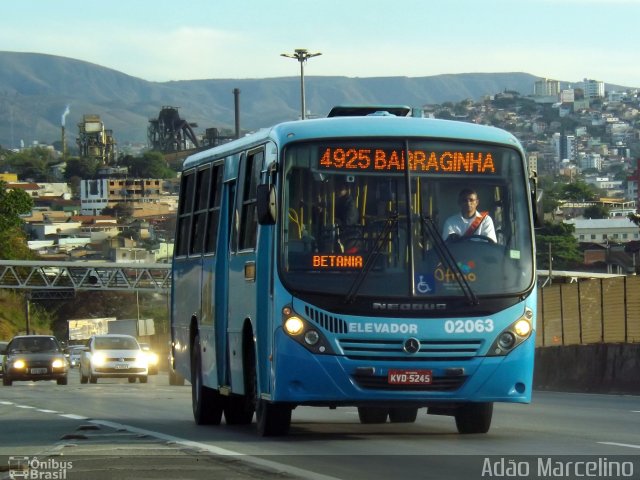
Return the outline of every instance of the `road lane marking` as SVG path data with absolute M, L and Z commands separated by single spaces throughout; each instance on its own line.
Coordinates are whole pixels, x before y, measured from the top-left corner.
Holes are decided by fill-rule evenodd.
M 613 442 L 596 442 L 603 445 L 620 446 L 629 448 L 640 449 L 640 445 L 628 444 Z
M 13 405 L 13 402 L 5 401 L 0 401 L 0 404 L 5 405 Z
M 325 475 L 277 462 L 264 459 L 206 444 L 185 439 L 178 437 L 114 422 L 99 420 L 90 420 L 91 423 L 117 429 L 124 429 L 131 432 L 143 434 L 200 451 L 222 456 L 228 456 L 241 457 L 241 461 L 257 466 L 278 472 L 285 472 L 311 480 L 341 480 L 336 477 Z
M 52 410 L 44 409 L 38 409 L 36 410 L 44 413 L 60 413 L 60 412 Z
M 36 407 L 21 405 L 14 405 L 19 408 L 33 409 L 45 413 L 55 413 L 62 417 L 75 420 L 89 420 L 90 423 L 109 427 L 117 430 L 122 429 L 134 433 L 147 435 L 195 450 L 221 456 L 231 456 L 241 458 L 242 461 L 255 466 L 268 469 L 277 472 L 286 472 L 310 480 L 342 480 L 340 478 L 321 474 L 296 467 L 268 460 L 206 444 L 185 439 L 178 437 L 119 423 L 103 420 L 90 419 L 88 417 L 72 414 L 63 414 L 52 410 L 36 409 Z M 0 402 L 7 405 L 13 405 L 13 402 Z

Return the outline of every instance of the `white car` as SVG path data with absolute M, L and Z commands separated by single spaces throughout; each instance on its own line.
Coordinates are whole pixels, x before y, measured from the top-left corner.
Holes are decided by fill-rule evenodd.
M 96 383 L 98 378 L 128 378 L 129 383 L 134 383 L 137 379 L 142 383 L 147 383 L 148 377 L 148 363 L 147 356 L 133 336 L 127 335 L 108 334 L 104 335 L 93 335 L 89 341 L 87 351 L 83 352 L 80 359 L 80 383 Z

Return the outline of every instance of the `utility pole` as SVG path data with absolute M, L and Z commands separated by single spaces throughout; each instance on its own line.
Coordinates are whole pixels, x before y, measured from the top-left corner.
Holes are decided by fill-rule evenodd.
M 547 284 L 551 285 L 552 283 L 552 263 L 553 259 L 552 254 L 552 246 L 550 242 L 548 245 L 548 251 L 549 271 L 549 283 Z
M 304 63 L 310 58 L 321 55 L 321 53 L 309 53 L 307 49 L 295 49 L 294 54 L 290 54 L 282 53 L 281 56 L 296 59 L 300 64 L 300 81 L 301 103 L 301 119 L 305 121 L 306 115 L 305 97 L 304 78 Z

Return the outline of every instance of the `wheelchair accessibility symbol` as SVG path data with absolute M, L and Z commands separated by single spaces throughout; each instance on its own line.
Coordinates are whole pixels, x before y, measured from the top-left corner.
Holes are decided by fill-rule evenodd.
M 417 293 L 422 294 L 428 294 L 434 291 L 433 282 L 434 284 L 433 276 L 429 275 L 418 275 L 415 282 L 415 286 Z M 426 276 L 426 281 L 425 279 Z

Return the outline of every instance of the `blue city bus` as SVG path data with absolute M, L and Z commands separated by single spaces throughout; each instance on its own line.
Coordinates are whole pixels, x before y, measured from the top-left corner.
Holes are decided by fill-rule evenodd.
M 459 433 L 486 433 L 490 428 L 494 402 L 531 402 L 535 338 L 536 296 L 534 221 L 537 217 L 534 173 L 528 171 L 522 146 L 510 132 L 469 123 L 405 116 L 396 109 L 359 109 L 357 113 L 342 112 L 327 118 L 287 122 L 190 156 L 183 165 L 177 220 L 172 279 L 171 324 L 173 369 L 191 382 L 193 415 L 197 424 L 221 424 L 223 414 L 227 424 L 250 424 L 255 413 L 259 435 L 285 435 L 290 429 L 292 410 L 298 406 L 357 407 L 360 423 L 415 422 L 419 407 L 429 414 L 453 416 Z M 460 216 L 459 195 L 468 188 L 477 196 L 478 210 L 494 224 L 491 236 L 466 231 L 454 238 L 443 235 L 443 224 L 449 216 Z

